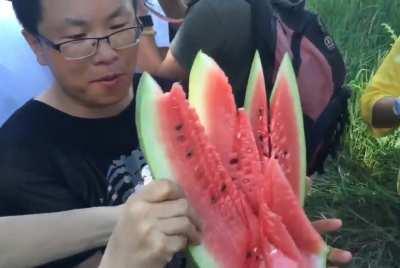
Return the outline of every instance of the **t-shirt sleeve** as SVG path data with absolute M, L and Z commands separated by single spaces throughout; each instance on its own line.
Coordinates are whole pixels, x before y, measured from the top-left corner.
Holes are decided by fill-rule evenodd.
M 1 172 L 0 185 L 0 201 L 1 205 L 0 216 L 28 214 L 53 212 L 81 208 L 83 205 L 82 201 L 74 195 L 63 179 L 56 173 L 52 167 L 51 155 L 47 153 L 46 148 L 39 149 L 39 146 L 33 145 L 19 145 L 21 144 L 5 145 L 2 143 L 2 151 L 0 154 L 0 168 Z
M 391 132 L 394 129 L 378 129 L 372 127 L 372 113 L 375 103 L 383 98 L 388 97 L 400 97 L 400 39 L 398 39 L 393 46 L 391 50 L 384 60 L 382 64 L 374 76 L 372 80 L 366 89 L 361 99 L 361 103 L 362 115 L 364 119 L 369 125 L 372 131 L 375 136 L 383 136 Z
M 0 168 L 1 172 L 0 177 L 0 216 L 4 216 L 30 214 L 54 212 L 74 209 L 83 207 L 84 201 L 72 191 L 66 182 L 55 173 L 52 172 L 51 156 L 46 148 L 35 145 L 23 144 L 6 144 L 0 142 Z M 85 252 L 41 266 L 42 267 L 74 267 L 95 253 L 96 249 L 91 251 Z
M 223 45 L 226 34 L 224 34 L 224 30 L 230 30 L 225 28 L 220 14 L 221 13 L 215 6 L 214 0 L 202 0 L 193 5 L 186 16 L 184 22 L 177 33 L 171 45 L 171 51 L 173 55 L 177 60 L 185 69 L 190 70 L 195 57 L 197 53 L 200 49 L 208 55 L 215 55 L 217 50 Z

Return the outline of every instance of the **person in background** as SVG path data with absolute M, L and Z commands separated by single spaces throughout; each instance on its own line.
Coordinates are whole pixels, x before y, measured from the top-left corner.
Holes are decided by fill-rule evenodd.
M 380 137 L 390 133 L 397 129 L 400 124 L 400 39 L 397 39 L 391 49 L 364 92 L 361 98 L 361 109 L 363 118 L 370 128 L 375 136 Z
M 48 90 L 19 109 L 0 130 L 0 167 L 2 171 L 0 190 L 0 214 L 6 222 L 0 229 L 3 235 L 14 225 L 15 235 L 6 237 L 17 243 L 21 239 L 17 221 L 29 219 L 18 215 L 55 212 L 87 208 L 74 216 L 80 226 L 51 224 L 51 218 L 55 214 L 31 215 L 45 218 L 39 224 L 49 223 L 53 231 L 59 234 L 56 246 L 40 251 L 38 247 L 29 247 L 23 254 L 40 256 L 43 267 L 90 267 L 98 265 L 102 253 L 97 249 L 105 244 L 105 236 L 109 242 L 101 263 L 102 267 L 125 267 L 127 263 L 141 267 L 162 267 L 170 261 L 174 254 L 192 243 L 198 242 L 199 224 L 178 187 L 169 181 L 150 183 L 151 175 L 138 147 L 134 119 L 133 95 L 137 81 L 132 82 L 131 75 L 135 69 L 135 58 L 141 53 L 136 50 L 141 29 L 136 19 L 134 6 L 127 0 L 101 0 L 79 1 L 46 0 L 34 1 L 14 0 L 13 4 L 17 14 L 24 27 L 24 35 L 40 63 L 50 67 L 54 82 Z M 337 220 L 321 220 L 313 224 L 322 233 L 339 229 L 342 223 Z M 351 259 L 351 253 L 336 249 L 330 255 L 330 260 L 335 263 L 345 263 Z M 98 207 L 109 207 L 98 215 L 96 228 L 87 220 Z M 127 200 L 125 215 L 114 228 L 120 207 Z M 180 267 L 184 264 L 179 257 L 170 262 L 171 267 Z M 36 241 L 52 239 L 51 235 L 36 236 Z M 32 222 L 31 232 L 37 231 L 37 226 Z M 59 260 L 77 252 L 81 254 Z M 91 228 L 92 232 L 79 232 Z M 60 216 L 71 216 L 66 212 Z M 17 247 L 15 243 L 9 253 Z M 66 231 L 63 227 L 72 227 Z M 115 232 L 110 236 L 112 228 Z

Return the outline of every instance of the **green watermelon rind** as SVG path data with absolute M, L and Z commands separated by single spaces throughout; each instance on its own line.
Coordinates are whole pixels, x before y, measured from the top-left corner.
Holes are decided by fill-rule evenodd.
M 175 176 L 172 168 L 167 156 L 166 147 L 162 144 L 160 136 L 159 120 L 156 114 L 159 114 L 156 103 L 157 98 L 162 95 L 162 91 L 157 82 L 148 74 L 144 73 L 140 80 L 136 96 L 136 106 L 135 117 L 138 133 L 140 147 L 150 168 L 152 175 L 155 180 L 168 179 L 174 180 Z M 188 251 L 191 259 L 193 260 L 189 267 L 204 268 L 208 267 L 213 268 L 217 268 L 218 266 L 211 255 L 204 246 L 200 245 L 198 246 L 190 246 Z
M 207 89 L 207 78 L 209 73 L 214 69 L 217 64 L 213 59 L 205 54 L 200 50 L 197 54 L 194 60 L 190 74 L 189 79 L 189 94 L 188 98 L 190 103 L 192 107 L 194 107 L 201 123 L 204 127 L 206 131 L 210 128 L 206 125 L 208 121 L 207 106 L 207 91 L 204 89 Z
M 303 206 L 305 201 L 306 181 L 306 150 L 304 130 L 303 115 L 302 108 L 296 76 L 289 56 L 288 54 L 285 54 L 282 61 L 278 71 L 274 86 L 272 91 L 270 100 L 270 104 L 271 110 L 273 105 L 278 85 L 277 81 L 281 80 L 283 75 L 288 82 L 295 111 L 295 116 L 297 124 L 297 128 L 299 131 L 299 141 L 300 149 L 302 156 L 300 160 L 301 186 L 302 184 L 299 195 L 299 199 L 302 206 Z
M 254 94 L 256 93 L 257 88 L 257 84 L 260 72 L 263 72 L 260 56 L 258 51 L 256 51 L 253 60 L 251 68 L 247 86 L 246 89 L 246 93 L 245 97 L 244 106 L 245 109 L 248 114 L 251 114 L 251 108 L 253 105 Z
M 311 268 L 327 268 L 328 257 L 331 251 L 331 247 L 330 247 L 327 245 L 325 245 L 325 246 L 319 255 L 315 255 L 312 257 L 313 259 Z
M 189 88 L 190 88 L 188 97 L 190 105 L 195 108 L 197 114 L 202 125 L 204 126 L 205 130 L 210 129 L 205 125 L 208 121 L 207 118 L 208 118 L 206 106 L 207 98 L 206 96 L 207 92 L 203 89 L 207 88 L 207 78 L 210 71 L 215 68 L 216 62 L 210 57 L 205 54 L 200 50 L 197 54 L 194 60 L 190 74 L 189 79 Z M 210 254 L 205 247 L 201 246 L 194 246 L 189 248 L 190 256 L 189 267 L 204 268 L 217 268 L 218 266 Z
M 136 109 L 135 116 L 137 127 L 140 147 L 150 168 L 152 175 L 155 180 L 163 179 L 167 178 L 170 179 L 174 178 L 174 174 L 167 156 L 166 148 L 162 143 L 159 135 L 160 131 L 157 115 L 160 111 L 157 111 L 157 105 L 155 105 L 155 101 L 162 95 L 162 91 L 157 82 L 148 74 L 144 73 L 141 78 L 138 87 L 136 98 Z

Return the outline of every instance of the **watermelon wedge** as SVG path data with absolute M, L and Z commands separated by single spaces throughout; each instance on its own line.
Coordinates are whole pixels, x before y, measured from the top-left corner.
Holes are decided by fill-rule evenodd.
M 285 56 L 279 69 L 273 90 L 271 95 L 270 106 L 268 110 L 268 102 L 264 80 L 263 71 L 259 54 L 256 53 L 253 61 L 245 98 L 245 108 L 249 115 L 253 130 L 254 135 L 256 138 L 260 154 L 269 156 L 278 160 L 281 165 L 286 176 L 303 206 L 304 202 L 306 185 L 306 157 L 305 140 L 300 99 L 296 80 L 289 56 Z
M 314 230 L 301 205 L 296 191 L 288 178 L 291 169 L 299 169 L 302 155 L 301 146 L 294 147 L 297 151 L 287 151 L 294 163 L 288 162 L 284 165 L 275 155 L 280 150 L 286 150 L 273 145 L 273 137 L 278 121 L 273 117 L 284 107 L 279 103 L 286 102 L 288 107 L 296 105 L 290 92 L 292 85 L 282 82 L 275 87 L 270 111 L 271 121 L 268 117 L 268 105 L 260 65 L 252 68 L 251 80 L 261 82 L 257 83 L 249 82 L 252 93 L 245 94 L 250 101 L 248 107 L 252 108 L 262 105 L 262 109 L 237 109 L 228 80 L 216 63 L 206 55 L 199 53 L 194 61 L 189 84 L 189 105 L 182 87 L 176 83 L 168 93 L 163 93 L 157 83 L 149 75 L 144 74 L 139 84 L 136 100 L 136 121 L 140 144 L 155 179 L 171 179 L 180 184 L 186 195 L 189 202 L 203 222 L 202 245 L 189 248 L 189 267 L 208 268 L 325 268 L 328 248 L 318 233 Z M 285 81 L 286 67 L 282 67 L 281 81 Z M 263 96 L 259 91 L 264 88 L 265 101 L 259 101 Z M 262 111 L 263 115 L 257 118 L 251 116 L 258 112 Z M 255 135 L 261 131 L 266 136 L 261 139 Z M 283 131 L 282 137 L 294 138 Z M 296 107 L 285 108 L 285 110 L 296 110 Z M 298 138 L 292 144 L 301 143 Z M 294 179 L 301 180 L 300 175 Z M 303 131 L 297 126 L 297 131 Z
M 231 154 L 234 141 L 234 135 L 224 135 L 227 133 L 234 133 L 236 125 L 236 107 L 232 90 L 227 78 L 224 73 L 211 57 L 203 57 L 200 52 L 196 57 L 193 64 L 193 70 L 190 74 L 189 85 L 189 97 L 192 106 L 195 107 L 201 123 L 205 127 L 207 135 L 214 145 L 221 156 L 222 161 L 226 167 L 231 159 Z M 218 88 L 218 94 L 215 94 L 215 88 Z
M 291 62 L 290 57 L 286 54 L 283 59 L 279 69 L 270 101 L 271 105 L 271 121 L 270 125 L 271 133 L 271 141 L 272 149 L 271 156 L 278 160 L 285 174 L 301 203 L 303 205 L 305 197 L 306 181 L 306 152 L 304 131 L 303 116 L 298 88 L 293 68 Z
M 179 85 L 175 84 L 170 93 L 163 94 L 156 82 L 148 75 L 144 74 L 140 82 L 137 97 L 136 113 L 140 144 L 155 179 L 162 179 L 167 178 L 175 180 L 181 185 L 191 204 L 203 221 L 203 245 L 190 250 L 192 257 L 199 267 L 258 267 L 256 256 L 249 256 L 249 252 L 256 252 L 256 245 L 251 239 L 255 235 L 249 228 L 249 223 L 252 222 L 251 227 L 258 231 L 257 221 L 242 194 L 237 190 L 230 177 L 223 167 L 220 159 L 213 146 L 208 143 L 202 127 L 198 122 L 197 116 L 189 106 L 182 89 Z
M 272 158 L 266 164 L 265 176 L 266 180 L 265 195 L 267 204 L 268 204 L 273 212 L 280 216 L 282 221 L 285 225 L 291 236 L 300 250 L 307 265 L 301 267 L 325 267 L 327 256 L 329 249 L 321 237 L 316 231 L 308 219 L 297 198 L 291 186 L 287 180 L 279 162 Z
M 262 67 L 259 53 L 256 51 L 251 68 L 247 87 L 246 91 L 244 107 L 250 117 L 250 121 L 252 126 L 254 135 L 261 157 L 270 157 L 270 148 L 271 144 L 270 140 L 269 121 L 269 112 L 267 94 L 267 90 L 265 84 L 265 80 Z

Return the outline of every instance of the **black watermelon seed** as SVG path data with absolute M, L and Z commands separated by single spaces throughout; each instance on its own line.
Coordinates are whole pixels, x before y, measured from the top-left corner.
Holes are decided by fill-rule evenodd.
M 249 250 L 246 254 L 246 258 L 248 259 L 252 257 L 252 252 L 250 251 Z
M 240 160 L 236 158 L 232 158 L 230 161 L 230 165 L 231 163 L 233 165 L 238 163 L 239 161 Z
M 189 150 L 186 155 L 187 158 L 191 158 L 193 155 L 193 150 Z
M 178 125 L 174 128 L 178 131 L 182 130 L 183 126 L 183 124 L 180 124 Z
M 221 186 L 221 192 L 225 192 L 226 191 L 226 187 L 227 187 L 225 183 L 224 182 Z

